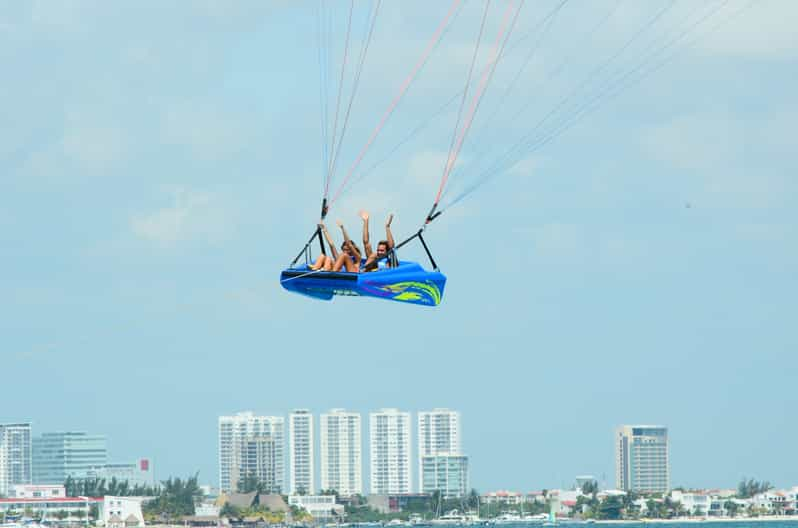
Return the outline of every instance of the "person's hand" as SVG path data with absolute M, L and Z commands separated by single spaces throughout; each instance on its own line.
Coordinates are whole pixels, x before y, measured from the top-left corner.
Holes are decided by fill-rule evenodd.
M 391 213 L 388 217 L 385 224 L 386 228 L 389 227 L 390 227 L 393 217 L 393 213 Z
M 343 228 L 343 224 L 341 220 L 340 219 L 336 221 L 336 225 L 341 228 Z
M 362 209 L 359 213 L 360 218 L 365 222 L 369 220 L 369 214 L 367 211 L 363 210 Z

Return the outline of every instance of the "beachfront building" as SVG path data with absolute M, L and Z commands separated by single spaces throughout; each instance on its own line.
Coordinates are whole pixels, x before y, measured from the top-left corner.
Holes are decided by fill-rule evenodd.
M 31 423 L 9 423 L 0 425 L 0 495 L 4 496 L 9 494 L 13 486 L 23 484 L 31 484 L 32 474 Z
M 36 485 L 15 486 L 9 498 L 0 498 L 0 518 L 9 515 L 24 515 L 40 517 L 51 522 L 54 518 L 64 522 L 85 522 L 92 506 L 99 506 L 104 502 L 102 498 L 79 497 L 66 497 L 64 486 Z
M 142 486 L 145 487 L 153 487 L 155 483 L 154 471 L 152 462 L 148 459 L 141 459 L 132 463 L 110 463 L 92 468 L 88 473 L 89 478 L 96 478 L 108 481 L 115 479 L 120 482 L 127 482 L 130 487 Z
M 44 433 L 33 439 L 32 448 L 33 483 L 58 485 L 63 483 L 70 477 L 77 480 L 89 478 L 94 468 L 102 467 L 108 463 L 107 441 L 105 435 L 95 435 L 80 431 Z
M 335 495 L 290 495 L 288 499 L 288 505 L 295 506 L 304 509 L 313 517 L 314 521 L 323 523 L 335 519 L 342 519 L 345 509 L 343 505 L 337 504 Z
M 313 416 L 308 409 L 297 409 L 289 414 L 289 489 L 291 494 L 309 494 L 315 492 L 314 469 L 314 443 Z
M 259 416 L 249 412 L 242 412 L 235 415 L 218 417 L 218 445 L 220 488 L 223 492 L 235 492 L 243 478 L 254 477 L 273 493 L 279 493 L 284 487 L 284 418 L 276 416 Z
M 469 489 L 468 456 L 449 454 L 438 454 L 423 457 L 420 477 L 422 493 L 429 493 L 440 492 L 442 497 L 446 499 L 462 497 L 466 495 Z
M 460 413 L 449 409 L 437 408 L 430 411 L 419 411 L 417 418 L 419 486 L 423 492 L 422 476 L 423 472 L 423 457 L 445 454 L 456 455 L 461 454 L 460 420 Z
M 107 528 L 143 528 L 145 524 L 141 506 L 143 499 L 134 497 L 105 496 L 99 504 L 99 516 L 103 525 Z
M 411 493 L 411 475 L 410 458 L 411 454 L 410 427 L 410 414 L 396 409 L 383 409 L 370 413 L 370 490 L 372 494 L 383 495 L 401 493 Z
M 339 495 L 348 496 L 363 493 L 362 476 L 361 431 L 361 417 L 359 413 L 351 412 L 341 409 L 334 409 L 320 416 L 321 440 L 321 489 L 326 490 L 335 490 Z
M 525 497 L 522 493 L 508 490 L 499 490 L 482 494 L 479 501 L 483 504 L 519 505 L 525 501 Z
M 670 487 L 668 431 L 666 427 L 660 426 L 638 425 L 625 425 L 618 428 L 615 435 L 616 457 L 616 487 L 621 490 L 642 493 L 667 493 Z

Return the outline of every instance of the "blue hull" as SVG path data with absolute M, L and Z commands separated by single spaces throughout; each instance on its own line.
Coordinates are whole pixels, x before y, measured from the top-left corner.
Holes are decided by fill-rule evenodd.
M 323 300 L 331 300 L 335 295 L 364 296 L 428 306 L 437 306 L 442 300 L 446 279 L 444 275 L 436 271 L 428 272 L 415 262 L 401 261 L 399 267 L 364 273 L 328 272 L 311 271 L 307 266 L 286 269 L 281 274 L 280 283 L 286 290 Z

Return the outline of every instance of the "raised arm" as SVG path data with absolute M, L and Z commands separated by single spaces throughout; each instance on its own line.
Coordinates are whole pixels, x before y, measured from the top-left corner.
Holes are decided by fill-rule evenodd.
M 369 223 L 369 214 L 365 211 L 361 211 L 360 216 L 363 221 L 363 235 L 362 233 L 364 250 L 367 258 L 369 258 L 373 252 L 373 251 L 370 245 L 370 239 L 368 221 Z
M 337 223 L 340 228 L 341 228 L 345 244 L 349 245 L 350 248 L 358 261 L 359 261 L 361 257 L 360 253 L 358 249 L 352 242 L 342 222 L 339 220 Z
M 326 240 L 332 254 L 333 261 L 338 258 L 338 253 L 332 238 L 327 230 L 325 225 L 323 223 L 319 223 L 318 226 L 321 230 Z
M 392 212 L 387 219 L 385 224 L 386 234 L 386 238 L 390 249 L 394 249 L 395 245 L 394 239 L 391 230 L 391 224 L 393 217 Z

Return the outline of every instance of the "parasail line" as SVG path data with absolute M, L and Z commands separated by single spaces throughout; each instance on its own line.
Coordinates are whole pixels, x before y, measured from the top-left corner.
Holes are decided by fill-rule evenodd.
M 341 184 L 330 202 L 330 207 L 337 200 L 350 177 L 362 161 L 366 153 L 403 97 L 417 74 L 428 58 L 440 38 L 452 15 L 462 0 L 453 0 L 449 10 L 441 23 L 436 30 L 426 48 L 420 60 L 416 64 L 410 74 L 403 83 L 400 90 L 391 103 L 372 133 L 367 142 L 350 168 Z
M 439 203 L 441 195 L 448 179 L 449 174 L 458 156 L 464 140 L 473 120 L 476 111 L 496 68 L 501 52 L 506 44 L 513 29 L 523 6 L 523 0 L 521 0 L 513 18 L 512 23 L 507 31 L 507 35 L 503 40 L 504 32 L 512 12 L 513 2 L 509 3 L 494 46 L 494 57 L 492 67 L 483 75 L 479 89 L 472 99 L 470 110 L 462 131 L 460 135 L 455 149 L 448 158 L 440 186 L 435 200 L 435 204 Z

